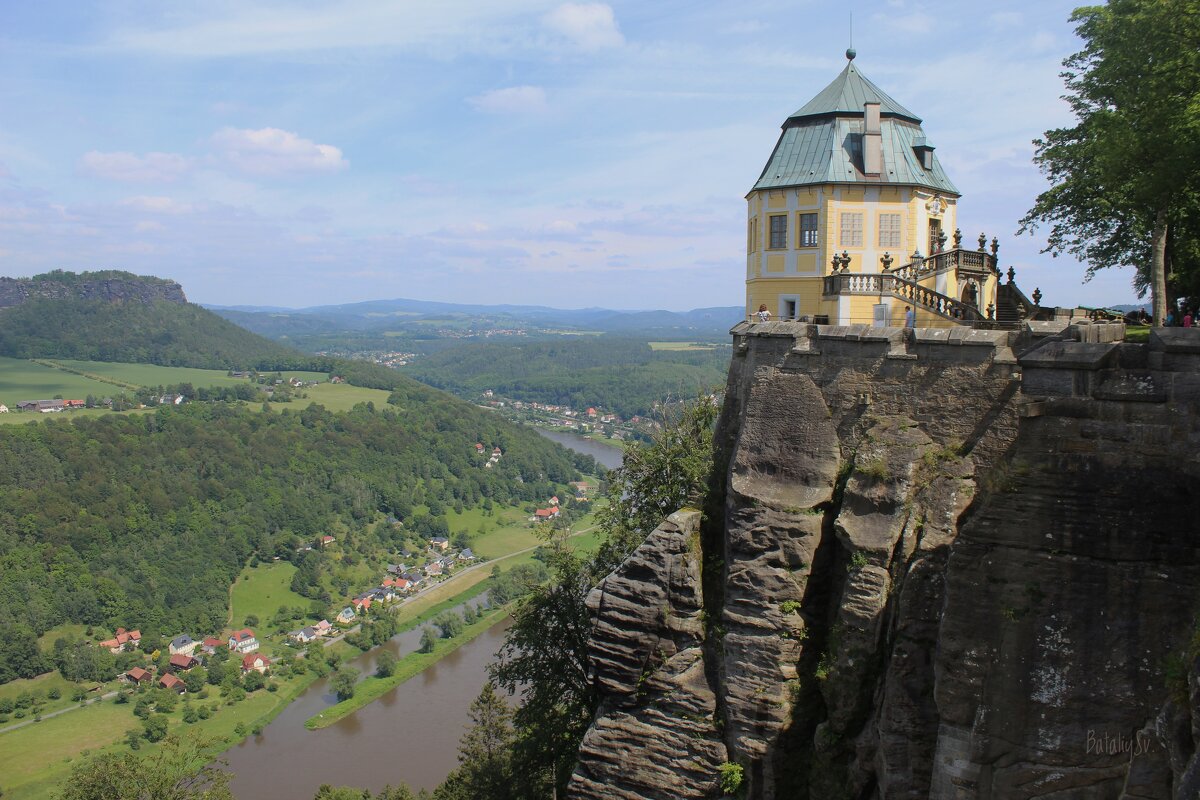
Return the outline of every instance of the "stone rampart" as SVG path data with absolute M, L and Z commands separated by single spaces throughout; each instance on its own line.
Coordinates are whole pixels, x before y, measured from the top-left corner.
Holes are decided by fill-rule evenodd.
M 703 558 L 722 569 L 721 589 L 704 596 L 707 629 L 688 652 L 704 652 L 717 721 L 707 735 L 721 738 L 730 761 L 744 766 L 748 798 L 1107 798 L 1194 797 L 1200 776 L 1194 741 L 1200 740 L 1200 664 L 1193 646 L 1200 577 L 1200 330 L 1156 330 L 1145 344 L 1125 343 L 1122 324 L 1031 322 L 1018 331 L 817 326 L 792 322 L 744 323 L 734 328 L 734 353 L 717 438 L 717 462 L 724 470 L 724 517 Z M 657 737 L 645 728 L 628 741 L 607 725 L 605 748 L 630 748 L 651 764 L 664 753 L 644 745 Z M 625 786 L 620 797 L 672 796 L 670 786 Z M 606 651 L 622 652 L 620 625 L 599 625 Z M 665 687 L 678 680 L 664 667 L 644 680 Z M 694 667 L 686 698 L 704 696 Z

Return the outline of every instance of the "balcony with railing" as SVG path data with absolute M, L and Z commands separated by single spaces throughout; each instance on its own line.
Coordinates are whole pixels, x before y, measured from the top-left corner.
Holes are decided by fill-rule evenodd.
M 874 274 L 839 272 L 823 278 L 823 293 L 826 298 L 841 295 L 872 295 L 896 298 L 950 320 L 961 322 L 983 321 L 986 317 L 973 306 L 937 292 L 894 273 Z
M 939 239 L 939 250 L 925 258 L 915 251 L 909 262 L 892 268 L 893 258 L 887 253 L 883 259 L 885 273 L 893 274 L 910 281 L 918 282 L 928 277 L 948 272 L 981 279 L 990 276 L 999 276 L 998 259 L 999 242 L 994 236 L 990 243 L 990 253 L 986 235 L 980 233 L 977 250 L 963 249 L 961 230 L 955 230 L 953 248 L 944 249 L 945 237 Z

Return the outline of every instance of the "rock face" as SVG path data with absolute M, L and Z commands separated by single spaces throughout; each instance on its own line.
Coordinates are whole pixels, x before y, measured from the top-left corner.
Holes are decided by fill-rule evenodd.
M 716 459 L 725 469 L 723 519 L 707 520 L 706 553 L 681 555 L 678 518 L 658 531 L 596 594 L 595 677 L 609 699 L 584 743 L 571 797 L 719 797 L 717 770 L 723 761 L 743 765 L 748 798 L 1200 798 L 1200 655 L 1194 642 L 1200 570 L 1200 330 L 1155 331 L 1147 345 L 1123 344 L 1116 326 L 1030 326 L 1022 332 L 843 328 L 774 322 L 738 325 Z M 672 591 L 677 558 L 723 571 L 700 602 L 694 577 L 687 592 Z
M 175 282 L 154 278 L 140 277 L 126 272 L 106 271 L 81 274 L 54 272 L 32 278 L 15 278 L 0 277 L 0 308 L 20 305 L 31 300 L 50 299 L 100 300 L 107 302 L 135 302 L 148 303 L 156 301 L 187 303 L 181 285 Z
M 717 785 L 717 767 L 727 760 L 724 746 L 714 729 L 715 697 L 705 677 L 705 667 L 700 645 L 702 638 L 698 510 L 672 514 L 619 569 L 593 590 L 587 602 L 596 620 L 590 646 L 594 680 L 605 696 L 595 722 L 583 741 L 578 768 L 570 781 L 569 795 L 580 798 L 701 798 L 711 796 Z

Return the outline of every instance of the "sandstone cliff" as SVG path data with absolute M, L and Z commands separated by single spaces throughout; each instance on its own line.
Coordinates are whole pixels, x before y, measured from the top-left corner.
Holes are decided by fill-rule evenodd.
M 32 300 L 47 299 L 101 300 L 108 302 L 135 302 L 148 303 L 161 300 L 176 303 L 187 303 L 181 285 L 173 281 L 134 275 L 128 272 L 110 271 L 75 273 L 57 271 L 30 278 L 16 278 L 0 277 L 0 308 L 16 306 Z
M 1023 332 L 920 330 L 909 340 L 898 329 L 845 328 L 774 322 L 735 327 L 735 351 L 718 438 L 719 508 L 701 527 L 695 511 L 665 523 L 595 594 L 594 676 L 606 700 L 582 748 L 571 797 L 718 797 L 721 764 L 741 764 L 745 777 L 739 793 L 752 798 L 1152 798 L 1199 796 L 1200 666 L 1193 641 L 1200 574 L 1200 458 L 1200 331 L 1156 331 L 1147 345 L 1120 343 L 1121 326 L 1028 326 Z

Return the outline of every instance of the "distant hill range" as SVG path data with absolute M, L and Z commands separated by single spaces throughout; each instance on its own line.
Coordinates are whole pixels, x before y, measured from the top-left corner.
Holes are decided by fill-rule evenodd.
M 72 272 L 56 271 L 30 278 L 0 278 L 0 355 L 19 358 L 55 358 L 146 363 L 216 369 L 244 368 L 279 369 L 309 365 L 313 358 L 247 331 L 200 306 L 188 302 L 181 286 L 174 281 L 120 271 Z
M 563 309 L 529 305 L 470 305 L 406 299 L 394 299 L 296 309 L 248 306 L 209 306 L 212 310 L 248 329 L 271 338 L 324 334 L 340 331 L 426 331 L 440 323 L 448 327 L 483 329 L 490 327 L 523 327 L 545 331 L 552 330 L 629 334 L 635 333 L 658 334 L 673 338 L 725 338 L 729 329 L 743 318 L 745 312 L 742 306 L 702 308 L 683 312 L 614 310 L 601 308 Z

